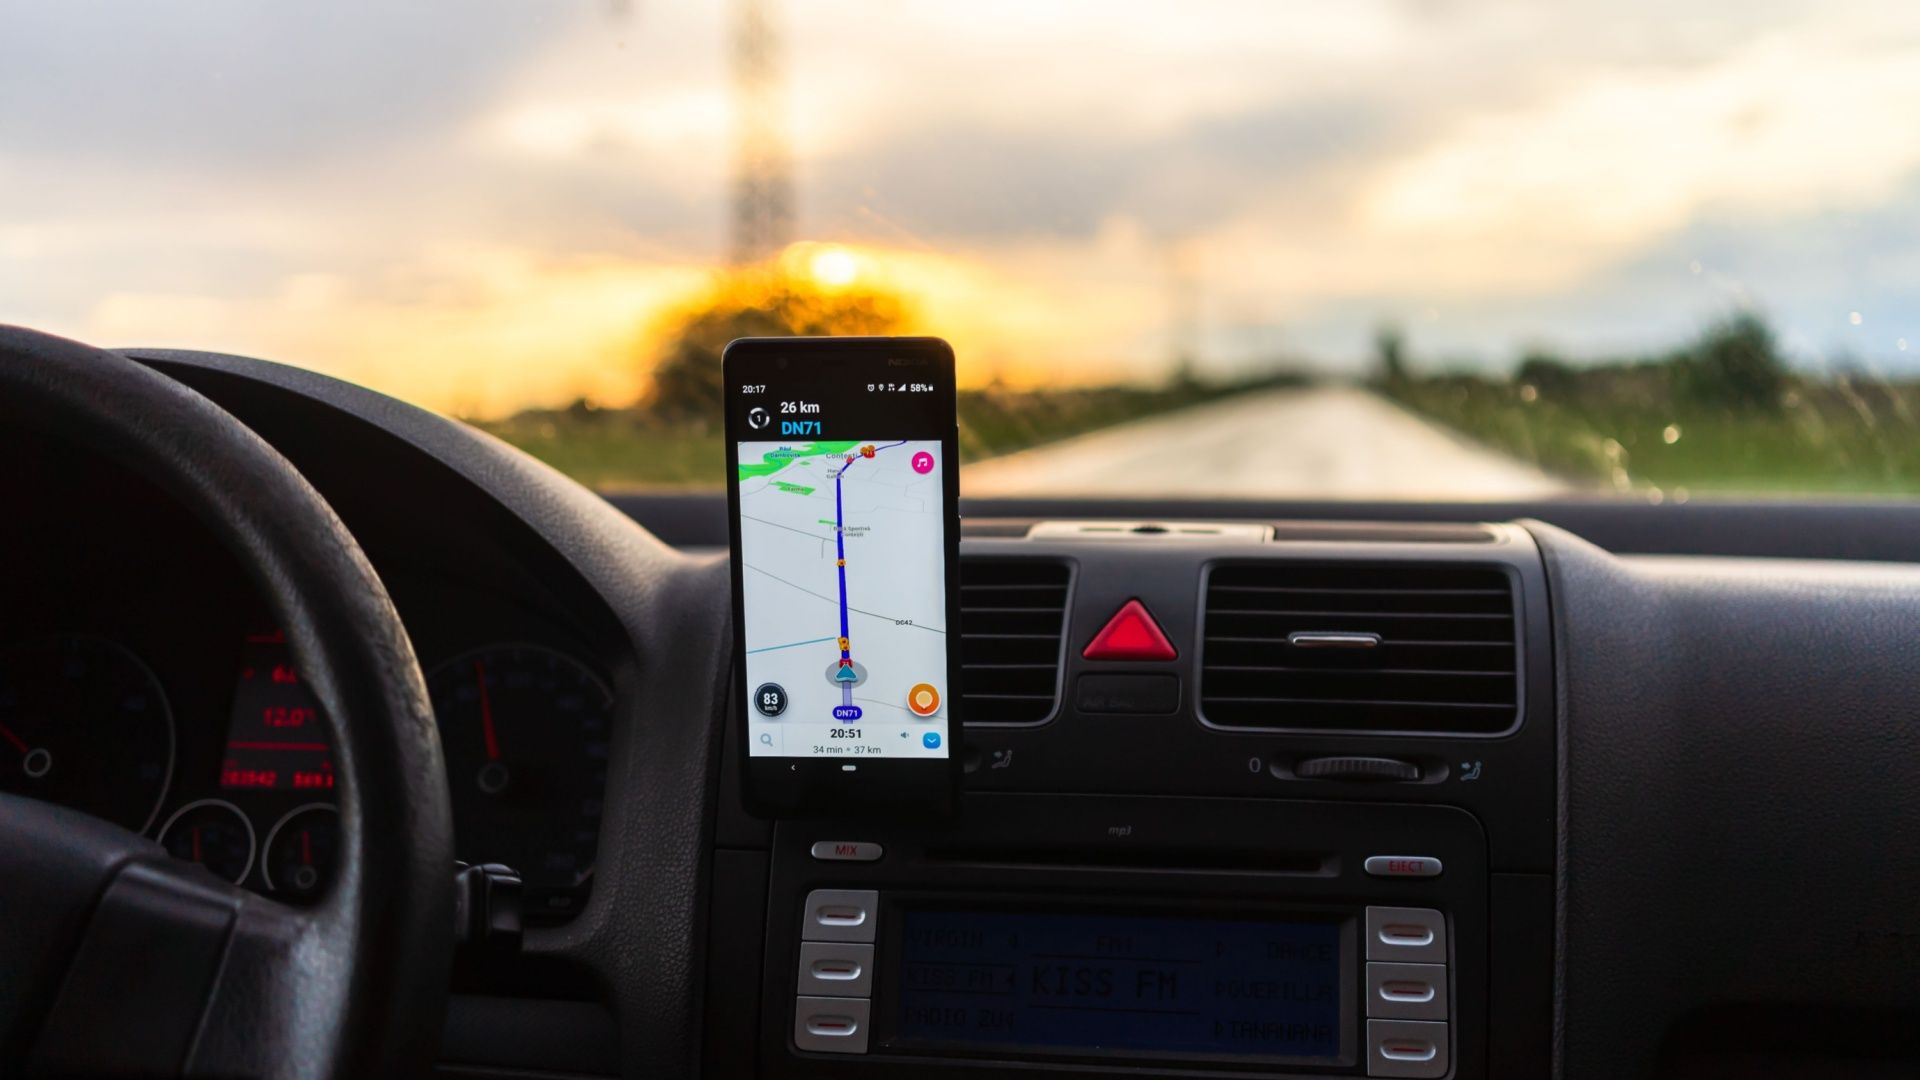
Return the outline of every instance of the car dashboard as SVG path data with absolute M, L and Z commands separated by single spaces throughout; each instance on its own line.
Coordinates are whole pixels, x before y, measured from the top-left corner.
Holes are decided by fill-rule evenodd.
M 963 809 L 955 821 L 757 819 L 744 809 L 733 711 L 723 499 L 701 496 L 599 497 L 473 429 L 302 370 L 212 354 L 133 352 L 237 415 L 290 459 L 346 522 L 391 592 L 426 677 L 446 759 L 459 860 L 512 867 L 527 888 L 523 936 L 461 949 L 441 1056 L 444 1075 L 1495 1077 L 1906 1076 L 1916 1057 L 1898 1032 L 1920 1014 L 1910 897 L 1920 882 L 1920 729 L 1910 712 L 1920 686 L 1920 526 L 1910 508 L 1376 507 L 969 502 L 961 547 Z M 283 635 L 220 546 L 131 472 L 21 443 L 8 456 L 38 462 L 8 495 L 34 511 L 0 534 L 11 596 L 0 649 L 0 785 L 27 792 L 85 753 L 112 782 L 59 793 L 244 886 L 299 904 L 324 889 L 334 784 L 327 737 Z M 1132 604 L 1151 615 L 1172 655 L 1127 661 L 1088 655 L 1094 637 Z M 1244 938 L 1270 962 L 1237 966 L 1219 958 Z M 63 736 L 49 718 L 80 715 L 94 726 L 87 739 Z

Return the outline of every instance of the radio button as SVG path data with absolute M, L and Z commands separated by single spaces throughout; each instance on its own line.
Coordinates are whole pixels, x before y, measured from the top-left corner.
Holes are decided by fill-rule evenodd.
M 830 997 L 864 998 L 871 995 L 875 946 L 868 944 L 817 942 L 806 942 L 801 945 L 799 963 L 798 992 L 803 995 Z
M 882 845 L 876 842 L 834 841 L 821 840 L 814 843 L 809 850 L 814 860 L 868 862 L 880 860 L 884 852 Z
M 1425 908 L 1367 907 L 1365 914 L 1365 955 L 1367 960 L 1445 964 L 1448 958 L 1445 916 L 1439 911 Z
M 1363 868 L 1368 875 L 1379 877 L 1407 877 L 1426 878 L 1439 876 L 1443 871 L 1443 865 L 1440 859 L 1426 856 L 1398 856 L 1376 855 L 1364 859 Z
M 1388 962 L 1368 962 L 1366 966 L 1367 1001 L 1366 1016 L 1373 1018 L 1420 1020 L 1446 1020 L 1448 1015 L 1447 970 L 1444 965 Z
M 797 999 L 793 1038 L 795 1047 L 800 1050 L 830 1053 L 863 1054 L 868 1051 L 870 1002 L 864 999 L 802 996 Z
M 805 902 L 802 939 L 811 941 L 872 943 L 875 939 L 879 893 L 873 890 L 847 890 L 822 889 L 811 891 Z
M 1367 1023 L 1368 1057 L 1368 1075 L 1374 1077 L 1409 1078 L 1436 1078 L 1444 1076 L 1450 1068 L 1448 1027 L 1446 1023 L 1402 1020 L 1369 1019 Z

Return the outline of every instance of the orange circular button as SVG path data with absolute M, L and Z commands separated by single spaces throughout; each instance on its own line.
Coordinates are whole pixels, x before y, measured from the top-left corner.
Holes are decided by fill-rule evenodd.
M 916 715 L 925 716 L 931 715 L 939 708 L 940 698 L 938 690 L 930 684 L 920 682 L 911 688 L 908 695 L 908 706 Z

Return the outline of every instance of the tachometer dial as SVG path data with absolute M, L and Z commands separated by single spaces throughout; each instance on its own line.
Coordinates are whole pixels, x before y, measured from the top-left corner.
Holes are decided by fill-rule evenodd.
M 218 799 L 203 799 L 182 807 L 171 816 L 160 832 L 160 843 L 175 857 L 202 865 L 218 877 L 237 884 L 244 880 L 251 868 L 255 854 L 256 839 L 251 821 L 231 803 Z
M 150 827 L 164 797 L 172 771 L 175 744 L 172 718 L 161 686 L 142 662 L 121 646 L 99 638 L 63 635 L 30 642 L 0 653 L 0 790 L 62 804 L 143 833 Z
M 429 682 L 449 774 L 458 858 L 471 863 L 501 862 L 519 871 L 526 885 L 529 916 L 562 919 L 582 900 L 595 858 L 604 789 L 612 695 L 582 663 L 555 651 L 531 645 L 499 645 L 464 654 L 436 668 Z
M 270 831 L 263 852 L 263 877 L 267 888 L 278 895 L 301 901 L 319 896 L 331 879 L 338 838 L 339 814 L 333 806 L 323 803 L 311 803 L 288 812 Z

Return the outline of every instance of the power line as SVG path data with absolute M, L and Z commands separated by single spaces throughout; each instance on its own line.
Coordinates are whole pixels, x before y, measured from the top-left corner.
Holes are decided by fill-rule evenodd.
M 770 10 L 773 0 L 734 0 L 732 8 L 731 51 L 736 133 L 732 185 L 731 260 L 736 264 L 752 264 L 773 256 L 791 241 L 793 224 L 793 181 L 787 137 L 782 43 Z

